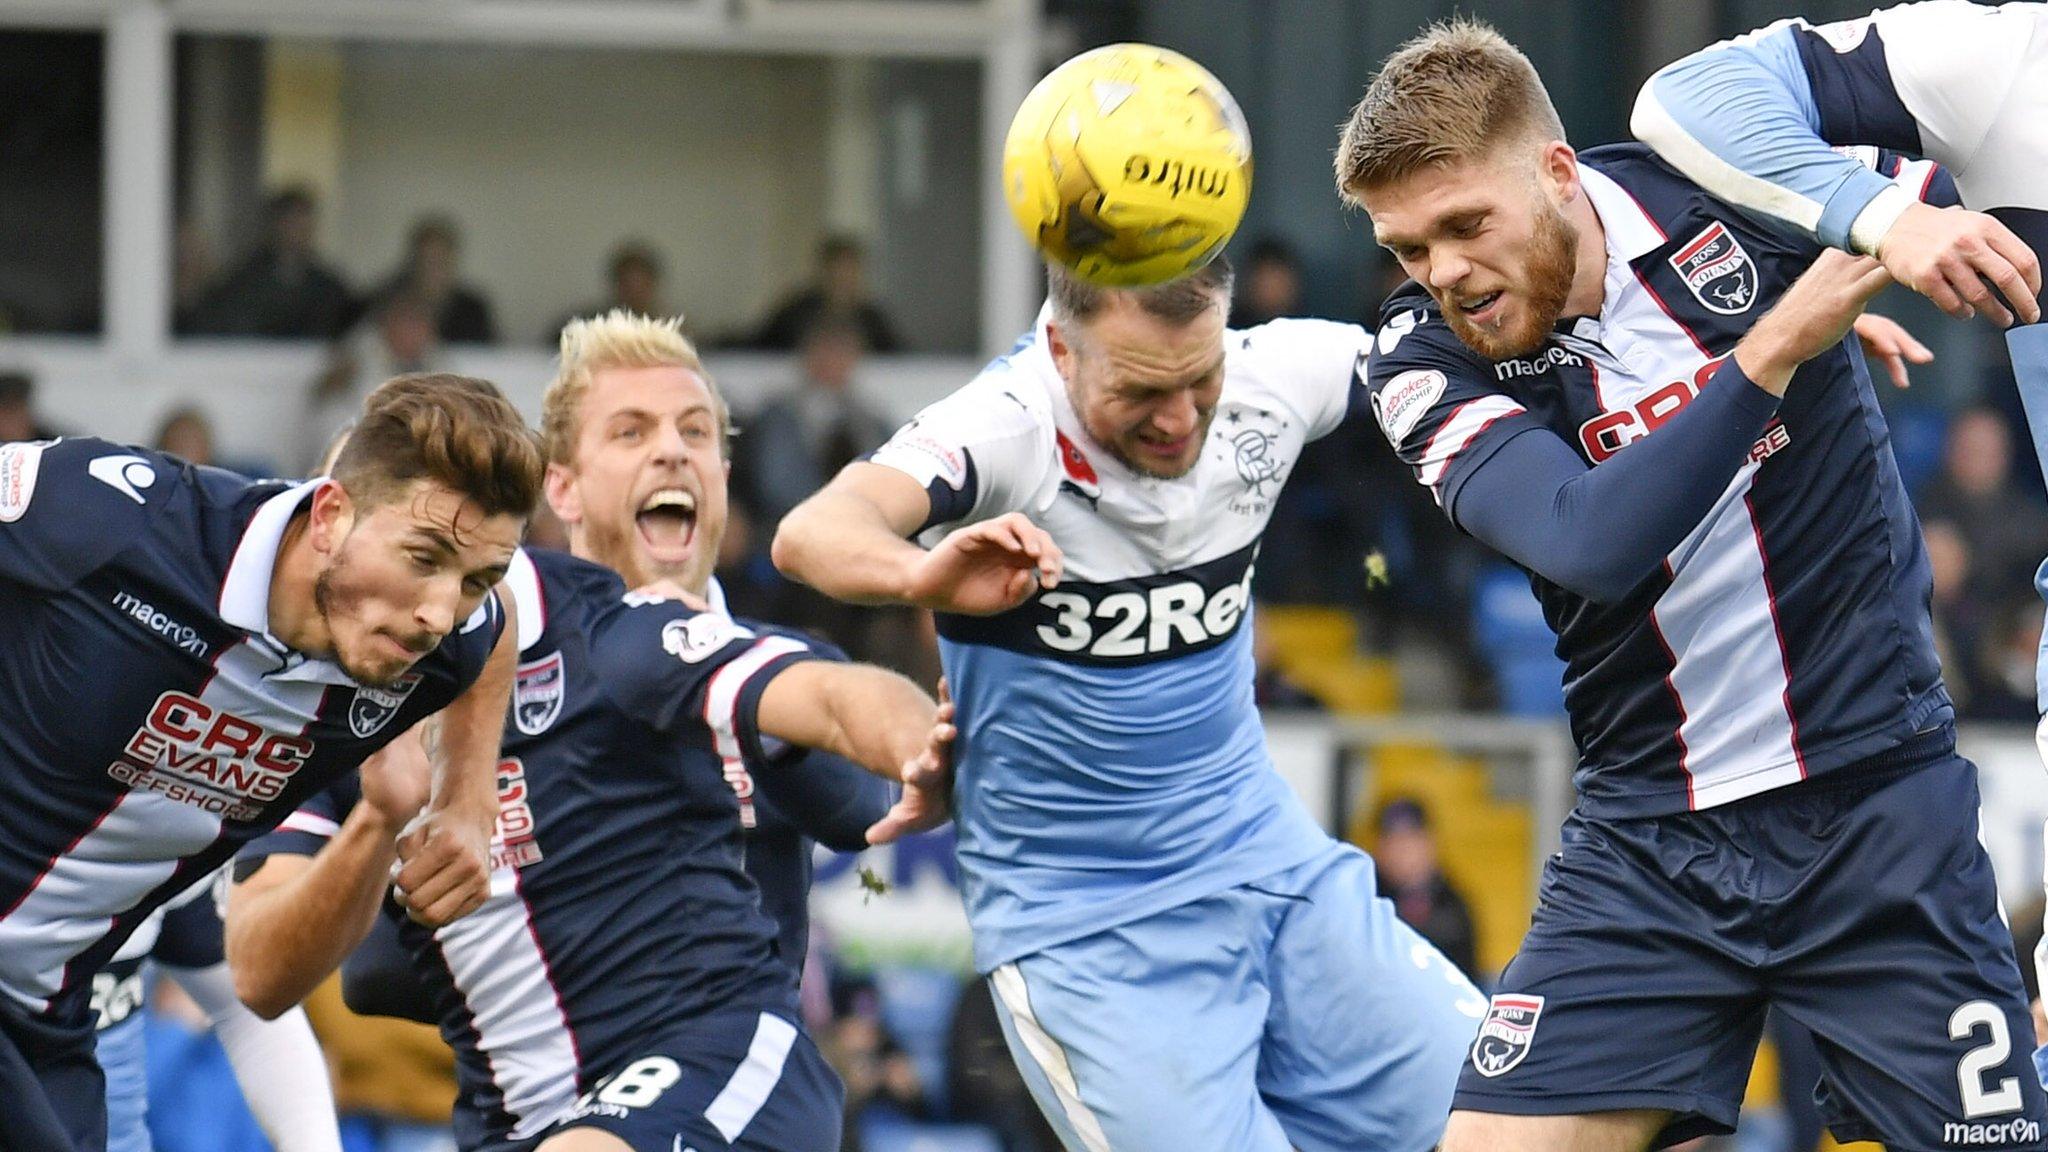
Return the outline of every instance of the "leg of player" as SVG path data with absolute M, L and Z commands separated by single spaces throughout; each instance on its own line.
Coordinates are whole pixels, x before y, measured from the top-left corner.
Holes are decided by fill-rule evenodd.
M 1258 880 L 1251 888 L 1289 900 L 1264 959 L 1263 983 L 1271 998 L 1258 1063 L 1258 1090 L 1298 1152 L 1348 1152 L 1358 1148 L 1419 1152 L 1438 1144 L 1459 1072 L 1489 1005 L 1486 997 L 1438 951 L 1400 919 L 1391 903 L 1379 897 L 1374 862 L 1353 846 L 1334 844 L 1306 864 Z
M 1291 899 L 1240 887 L 1005 963 L 988 976 L 1008 1048 L 1031 1093 L 1069 1152 L 1179 1152 L 1212 1148 L 1243 1152 L 1287 1152 L 1292 1143 L 1258 1089 L 1260 1049 L 1272 1005 L 1263 980 L 1263 943 L 1271 938 Z
M 1440 1152 L 1492 1152 L 1511 1148 L 1521 1152 L 1644 1152 L 1671 1114 L 1655 1110 L 1632 1110 L 1572 1116 L 1517 1116 L 1466 1111 L 1452 1112 Z

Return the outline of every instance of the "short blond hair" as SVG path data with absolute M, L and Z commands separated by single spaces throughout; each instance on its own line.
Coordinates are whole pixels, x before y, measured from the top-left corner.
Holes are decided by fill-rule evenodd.
M 729 409 L 715 381 L 705 369 L 694 343 L 683 333 L 681 317 L 655 319 L 623 309 L 615 309 L 594 318 L 572 320 L 561 330 L 558 368 L 542 399 L 542 435 L 548 463 L 571 464 L 581 424 L 581 403 L 597 372 L 619 368 L 682 368 L 699 377 L 709 394 L 719 426 L 721 455 L 729 456 L 731 429 Z
M 1379 70 L 1345 123 L 1335 157 L 1335 177 L 1341 197 L 1356 205 L 1360 191 L 1383 186 L 1427 167 L 1454 164 L 1483 156 L 1499 143 L 1521 139 L 1564 140 L 1564 129 L 1543 83 L 1528 58 L 1488 24 L 1462 17 L 1434 25 L 1396 50 Z

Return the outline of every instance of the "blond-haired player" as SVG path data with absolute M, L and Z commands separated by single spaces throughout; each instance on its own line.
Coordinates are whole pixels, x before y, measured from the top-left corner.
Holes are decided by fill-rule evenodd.
M 795 978 L 741 859 L 757 785 L 787 812 L 832 818 L 843 797 L 820 789 L 821 768 L 811 757 L 770 754 L 772 742 L 832 750 L 891 780 L 908 777 L 905 798 L 867 833 L 878 841 L 946 819 L 939 747 L 950 732 L 931 698 L 893 672 L 832 660 L 809 642 L 656 595 L 626 591 L 666 581 L 703 592 L 724 520 L 727 428 L 725 402 L 676 324 L 618 312 L 565 327 L 560 370 L 543 400 L 549 502 L 569 529 L 574 555 L 529 550 L 507 578 L 522 614 L 512 705 L 505 717 L 491 901 L 446 932 L 406 921 L 399 932 L 458 1058 L 457 1140 L 467 1150 L 538 1147 L 551 1152 L 673 1152 L 678 1148 L 805 1152 L 838 1147 L 842 1089 L 798 1021 Z M 420 801 L 415 773 L 395 756 L 365 775 L 360 796 L 332 790 L 248 851 L 265 862 L 235 893 L 228 925 L 249 993 L 268 1005 L 289 1004 L 327 972 L 289 961 L 312 951 L 338 955 L 364 936 L 384 893 L 386 859 L 351 847 L 352 826 L 400 822 Z

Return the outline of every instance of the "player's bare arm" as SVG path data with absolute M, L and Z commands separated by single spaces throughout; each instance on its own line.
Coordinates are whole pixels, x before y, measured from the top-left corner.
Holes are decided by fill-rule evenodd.
M 397 856 L 395 841 L 426 800 L 430 769 L 420 730 L 414 729 L 366 761 L 362 767 L 363 798 L 342 823 L 338 832 L 313 856 L 271 855 L 253 874 L 232 886 L 224 919 L 226 951 L 238 998 L 260 1017 L 273 1020 L 303 1000 L 363 940 L 378 913 Z
M 433 767 L 432 795 L 424 811 L 398 836 L 397 851 L 401 866 L 395 880 L 400 900 L 415 919 L 429 926 L 441 926 L 480 907 L 489 892 L 489 844 L 498 813 L 495 779 L 498 750 L 517 657 L 517 610 L 509 590 L 500 585 L 499 600 L 507 615 L 505 627 L 478 681 L 434 718 L 423 749 Z
M 904 833 L 938 826 L 948 818 L 947 748 L 954 736 L 950 703 L 940 706 L 907 678 L 874 666 L 807 660 L 783 670 L 764 688 L 757 711 L 760 731 L 790 743 L 839 753 L 879 776 L 905 784 L 904 798 L 869 833 L 870 843 L 883 843 Z
M 1797 366 L 1840 343 L 1870 300 L 1893 280 L 1885 267 L 1870 257 L 1856 257 L 1831 249 L 1823 253 L 1737 345 L 1732 355 L 1747 378 L 1772 395 L 1782 397 Z
M 912 477 L 887 466 L 858 461 L 784 518 L 773 543 L 773 559 L 780 570 L 834 598 L 855 603 L 900 603 L 967 615 L 989 615 L 1009 610 L 1059 581 L 1064 557 L 1049 535 L 1022 514 L 1011 513 L 957 529 L 928 552 L 907 539 L 930 514 L 930 496 Z

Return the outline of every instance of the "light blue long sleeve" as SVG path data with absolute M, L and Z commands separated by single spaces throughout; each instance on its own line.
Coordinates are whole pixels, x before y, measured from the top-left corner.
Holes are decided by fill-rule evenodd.
M 1892 185 L 1887 178 L 1834 149 L 1820 135 L 1822 118 L 1800 55 L 1795 23 L 1785 22 L 1756 34 L 1701 50 L 1658 71 L 1640 92 L 1630 124 L 1635 134 L 1686 175 L 1717 196 L 1765 218 L 1782 221 L 1832 247 L 1849 248 L 1851 226 L 1867 206 Z

